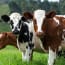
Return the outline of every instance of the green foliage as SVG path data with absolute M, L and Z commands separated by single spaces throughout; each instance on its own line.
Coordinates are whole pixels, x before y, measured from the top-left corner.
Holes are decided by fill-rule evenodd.
M 60 10 L 60 12 L 63 16 L 65 13 L 65 0 L 60 0 L 59 6 Z
M 58 0 L 61 2 L 48 2 L 48 0 L 44 0 L 44 2 L 42 2 L 39 0 L 9 0 L 9 3 L 8 4 L 2 4 L 4 5 L 0 4 L 0 15 L 5 14 L 5 13 L 8 14 L 11 12 L 9 11 L 16 11 L 16 10 L 21 13 L 26 12 L 24 11 L 28 11 L 32 12 L 37 9 L 43 9 L 47 11 L 45 12 L 51 11 L 49 10 L 54 10 L 58 13 L 56 14 L 65 14 L 65 0 Z M 8 5 L 9 4 L 9 7 Z
M 10 10 L 10 12 L 17 12 L 21 13 L 22 11 L 19 5 L 17 4 L 15 3 L 17 2 L 12 1 L 8 3 Z
M 50 10 L 52 10 L 56 11 L 57 14 L 61 14 L 60 13 L 59 3 L 55 2 L 51 2 L 50 5 Z
M 46 10 L 48 12 L 50 10 L 51 6 L 50 2 L 46 1 L 45 1 L 40 4 L 40 8 Z

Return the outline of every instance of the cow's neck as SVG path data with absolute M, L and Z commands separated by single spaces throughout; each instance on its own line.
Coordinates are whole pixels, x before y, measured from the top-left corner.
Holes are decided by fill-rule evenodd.
M 48 50 L 48 46 L 47 48 L 46 40 L 45 36 L 41 36 L 43 37 L 39 37 L 45 50 L 49 51 Z

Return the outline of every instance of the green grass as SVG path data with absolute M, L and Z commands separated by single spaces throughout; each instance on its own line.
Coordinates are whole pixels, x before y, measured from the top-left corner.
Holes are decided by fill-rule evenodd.
M 0 65 L 18 65 L 18 61 L 20 60 L 21 62 L 21 53 L 17 50 L 15 50 L 11 49 L 13 50 L 9 49 L 4 49 L 0 51 Z
M 21 52 L 17 51 L 19 50 L 17 49 L 16 48 L 11 46 L 7 46 L 7 47 L 1 50 L 0 51 L 0 65 L 45 65 L 47 62 L 47 54 L 43 54 L 34 52 L 34 56 L 32 61 L 28 63 L 29 62 L 23 62 L 22 59 Z M 8 50 L 8 48 L 9 48 L 9 49 Z
M 63 57 L 58 57 L 56 60 L 56 61 L 55 65 L 65 65 L 65 58 Z
M 1 50 L 0 51 L 0 65 L 47 65 L 47 63 L 48 55 L 46 54 L 35 52 L 34 52 L 33 56 L 33 60 L 30 62 L 23 62 L 22 59 L 21 52 L 16 48 L 12 46 L 7 46 L 7 47 Z M 59 58 L 58 56 L 55 63 L 55 65 L 65 65 L 65 59 L 62 57 Z

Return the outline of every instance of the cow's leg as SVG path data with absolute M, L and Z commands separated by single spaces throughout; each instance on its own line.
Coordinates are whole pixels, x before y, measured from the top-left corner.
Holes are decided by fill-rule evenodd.
M 17 46 L 20 52 L 20 45 L 19 47 L 18 37 L 17 40 Z
M 53 65 L 54 63 L 55 58 L 56 60 L 56 52 L 54 52 L 50 47 L 49 50 L 49 56 L 48 61 L 48 65 Z
M 18 47 L 19 49 L 22 53 L 22 60 L 25 61 L 30 61 L 33 54 L 32 52 L 33 52 L 31 48 L 30 50 L 30 47 L 25 43 L 18 43 Z
M 25 52 L 22 52 L 22 60 L 25 61 L 30 61 L 31 60 L 32 50 L 29 48 L 27 48 Z

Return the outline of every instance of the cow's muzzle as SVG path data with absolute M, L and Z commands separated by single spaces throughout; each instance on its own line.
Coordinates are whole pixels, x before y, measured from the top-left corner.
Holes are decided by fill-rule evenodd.
M 43 37 L 44 36 L 44 32 L 36 32 L 36 35 L 39 37 Z
M 18 32 L 20 31 L 16 30 L 12 32 L 14 33 L 12 34 L 18 35 L 20 33 Z

